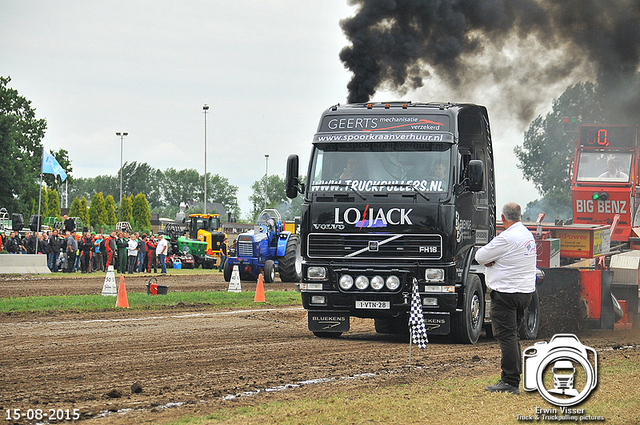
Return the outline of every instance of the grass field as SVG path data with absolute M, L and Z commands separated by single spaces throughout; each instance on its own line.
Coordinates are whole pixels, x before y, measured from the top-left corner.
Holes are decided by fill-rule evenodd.
M 223 308 L 247 308 L 255 306 L 254 300 L 255 292 L 242 292 L 241 293 L 214 291 L 204 292 L 171 292 L 166 295 L 150 296 L 145 293 L 128 293 L 129 308 L 133 310 L 149 310 L 182 304 L 192 305 L 197 304 L 207 304 Z M 0 298 L 0 313 L 28 313 L 35 312 L 44 313 L 50 311 L 104 311 L 115 308 L 116 296 L 88 295 L 74 295 L 72 296 L 48 296 L 9 298 Z M 294 291 L 268 291 L 268 305 L 301 305 L 300 294 Z
M 233 424 L 429 424 L 512 424 L 532 422 L 537 423 L 576 423 L 576 421 L 560 420 L 535 420 L 536 409 L 556 409 L 558 418 L 563 416 L 559 407 L 551 406 L 536 392 L 528 393 L 523 391 L 520 395 L 485 392 L 485 386 L 495 383 L 495 376 L 487 377 L 445 379 L 422 384 L 407 384 L 382 387 L 369 386 L 319 399 L 302 399 L 262 404 L 252 407 L 242 407 L 227 409 L 203 417 L 185 417 L 171 425 Z M 630 359 L 622 358 L 601 368 L 599 385 L 581 405 L 570 407 L 584 409 L 584 415 L 601 416 L 606 424 L 640 424 L 640 398 L 637 391 L 640 386 L 640 364 Z M 531 421 L 519 419 L 518 414 L 522 417 L 531 416 Z M 583 421 L 580 423 L 604 423 L 600 421 Z M 420 374 L 420 370 L 413 370 L 410 374 Z

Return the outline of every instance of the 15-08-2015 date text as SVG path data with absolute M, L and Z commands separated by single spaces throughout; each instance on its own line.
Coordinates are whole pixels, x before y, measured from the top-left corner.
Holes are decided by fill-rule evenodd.
M 27 409 L 25 410 L 17 408 L 12 409 L 6 409 L 6 414 L 4 419 L 8 421 L 24 419 L 31 420 L 46 420 L 51 422 L 76 420 L 80 418 L 79 409 Z

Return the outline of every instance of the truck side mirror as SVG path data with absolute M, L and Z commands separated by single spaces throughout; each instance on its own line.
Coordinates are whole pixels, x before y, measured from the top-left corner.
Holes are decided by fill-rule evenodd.
M 286 170 L 285 182 L 286 192 L 286 196 L 291 199 L 297 198 L 298 193 L 299 183 L 298 179 L 299 161 L 299 157 L 294 154 L 288 156 Z
M 468 182 L 469 190 L 473 192 L 478 192 L 483 190 L 484 174 L 484 163 L 480 160 L 470 160 L 469 165 L 468 174 L 469 178 Z

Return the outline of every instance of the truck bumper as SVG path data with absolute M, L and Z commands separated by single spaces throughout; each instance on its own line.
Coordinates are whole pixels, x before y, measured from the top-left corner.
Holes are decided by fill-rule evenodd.
M 308 312 L 309 330 L 327 332 L 346 332 L 349 328 L 349 320 L 351 316 L 363 318 L 404 320 L 408 321 L 410 309 L 410 295 L 406 293 L 369 295 L 365 293 L 359 294 L 346 294 L 334 291 L 324 291 L 320 292 L 308 291 L 302 291 L 301 295 L 303 306 Z M 434 308 L 423 306 L 423 312 L 428 333 L 433 334 L 446 334 L 450 333 L 451 312 L 456 312 L 457 294 L 438 294 L 438 307 Z M 421 294 L 421 299 L 434 296 L 430 294 Z

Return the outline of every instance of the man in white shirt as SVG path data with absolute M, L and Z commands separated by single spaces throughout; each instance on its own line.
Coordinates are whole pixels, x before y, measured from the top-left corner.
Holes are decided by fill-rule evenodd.
M 138 242 L 134 239 L 135 235 L 131 235 L 127 245 L 127 268 L 128 274 L 133 274 L 135 268 L 137 257 L 137 252 Z
M 158 235 L 159 239 L 156 249 L 156 254 L 160 263 L 161 267 L 161 273 L 165 274 L 167 273 L 166 268 L 166 262 L 165 260 L 168 249 L 168 244 L 166 240 L 162 234 Z
M 536 244 L 534 236 L 521 222 L 521 207 L 515 203 L 508 203 L 502 209 L 502 220 L 505 230 L 476 252 L 476 261 L 486 266 L 485 276 L 487 285 L 491 290 L 491 317 L 494 335 L 498 341 L 501 349 L 501 379 L 496 385 L 488 386 L 486 391 L 495 392 L 507 392 L 519 394 L 519 387 L 521 371 L 521 350 L 518 331 L 535 289 L 536 269 Z

